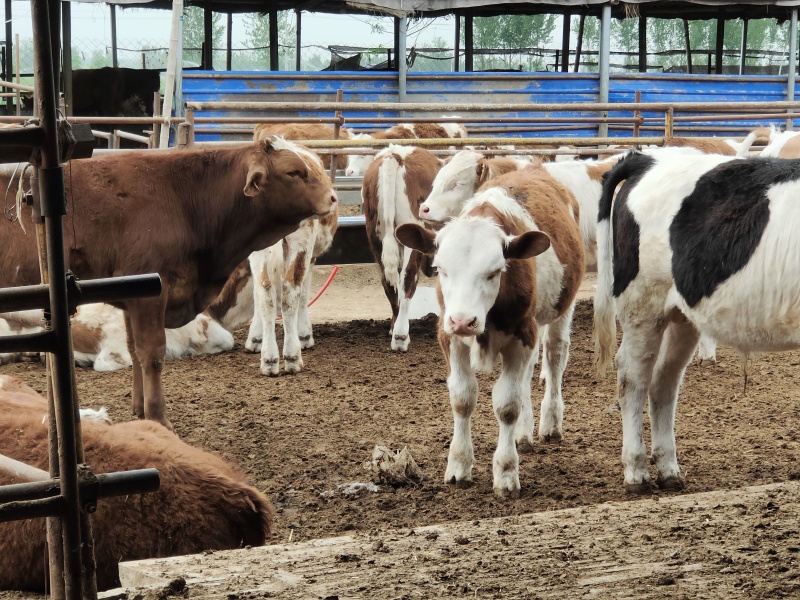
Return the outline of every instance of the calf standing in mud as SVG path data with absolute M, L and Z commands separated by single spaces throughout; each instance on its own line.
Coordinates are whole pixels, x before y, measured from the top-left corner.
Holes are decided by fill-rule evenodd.
M 534 420 L 530 397 L 532 375 L 538 355 L 538 325 L 550 324 L 551 332 L 547 340 L 550 375 L 541 408 L 539 438 L 544 441 L 561 441 L 563 412 L 561 381 L 568 357 L 569 331 L 576 296 L 584 270 L 584 251 L 580 233 L 578 205 L 573 195 L 540 167 L 532 167 L 495 178 L 466 204 L 460 215 L 435 233 L 413 223 L 397 228 L 397 237 L 402 244 L 435 257 L 433 263 L 438 269 L 437 292 L 442 310 L 439 325 L 439 340 L 449 369 L 448 384 L 454 419 L 454 431 L 444 481 L 459 484 L 471 482 L 474 459 L 470 420 L 476 407 L 478 392 L 477 371 L 491 372 L 499 354 L 502 358 L 502 371 L 492 391 L 493 408 L 499 424 L 499 438 L 493 461 L 493 488 L 500 497 L 518 497 L 520 489 L 517 444 L 522 448 L 533 444 Z

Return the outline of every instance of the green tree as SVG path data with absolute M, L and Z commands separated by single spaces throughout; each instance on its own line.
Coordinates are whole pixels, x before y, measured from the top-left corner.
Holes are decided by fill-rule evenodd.
M 521 52 L 513 52 L 520 49 L 544 48 L 548 43 L 557 19 L 557 15 L 501 15 L 494 17 L 478 17 L 473 20 L 473 43 L 475 49 L 508 50 L 504 53 L 495 55 L 480 55 L 475 58 L 475 69 L 504 68 L 514 69 L 522 65 L 525 70 L 544 70 L 546 63 L 546 57 L 527 51 Z M 465 36 L 462 28 L 462 42 Z
M 582 39 L 582 53 L 580 62 L 582 63 L 579 70 L 584 71 L 597 72 L 597 56 L 589 56 L 586 52 L 595 52 L 599 51 L 600 39 L 600 19 L 593 17 L 586 17 L 584 20 L 584 27 Z M 571 29 L 577 36 L 580 29 L 580 19 L 574 19 L 571 23 Z M 591 63 L 588 65 L 583 63 Z
M 261 68 L 269 68 L 269 15 L 265 13 L 250 13 L 244 17 L 244 26 L 248 41 L 248 45 L 252 47 L 254 56 L 258 64 L 264 66 Z M 293 63 L 295 54 L 296 28 L 296 23 L 293 11 L 277 11 L 279 58 L 279 63 L 288 69 L 294 69 Z
M 201 52 L 205 37 L 204 14 L 204 9 L 196 6 L 192 6 L 184 9 L 182 30 L 182 40 L 184 56 L 190 56 L 199 64 L 200 62 Z M 222 15 L 219 13 L 212 12 L 212 47 L 222 47 L 222 42 L 225 32 L 225 25 L 221 23 Z

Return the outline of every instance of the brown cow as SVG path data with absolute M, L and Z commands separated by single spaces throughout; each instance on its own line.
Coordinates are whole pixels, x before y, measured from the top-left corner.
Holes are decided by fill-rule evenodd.
M 706 154 L 719 154 L 729 156 L 735 156 L 739 145 L 736 141 L 710 137 L 702 138 L 693 138 L 673 137 L 664 144 L 665 147 L 671 147 L 694 148 Z
M 542 168 L 534 166 L 490 180 L 464 207 L 463 211 L 436 234 L 414 223 L 397 228 L 398 239 L 408 247 L 433 256 L 438 273 L 437 289 L 440 306 L 439 339 L 448 368 L 448 385 L 454 421 L 454 431 L 444 478 L 447 483 L 465 484 L 472 480 L 474 456 L 470 422 L 478 400 L 477 371 L 491 372 L 501 354 L 502 370 L 492 392 L 492 402 L 500 430 L 493 462 L 493 487 L 498 496 L 519 496 L 519 456 L 515 443 L 529 447 L 533 442 L 534 419 L 531 404 L 531 379 L 537 358 L 538 327 L 547 324 L 546 390 L 541 405 L 539 438 L 544 441 L 561 441 L 564 406 L 561 391 L 563 374 L 568 358 L 570 325 L 575 299 L 584 271 L 584 252 L 579 223 L 579 206 L 573 195 Z
M 271 534 L 274 511 L 265 495 L 245 483 L 244 476 L 218 456 L 185 443 L 156 423 L 138 421 L 109 425 L 82 420 L 86 460 L 97 474 L 155 467 L 160 473 L 160 489 L 154 493 L 101 499 L 91 519 L 95 544 L 98 589 L 108 589 L 119 585 L 117 564 L 121 561 L 181 555 L 264 544 Z M 47 429 L 41 416 L 46 413 L 46 399 L 12 377 L 0 377 L 0 453 L 45 470 L 48 462 Z M 0 588 L 44 593 L 46 561 L 44 518 L 0 524 Z M 0 484 L 23 483 L 4 473 L 0 473 Z
M 290 140 L 334 140 L 334 128 L 329 125 L 319 123 L 289 123 L 281 124 L 264 123 L 254 126 L 254 142 L 271 135 L 278 135 Z M 345 128 L 340 128 L 338 139 L 351 139 L 353 135 L 351 131 Z M 325 169 L 329 169 L 331 164 L 331 154 L 320 154 Z M 338 162 L 341 168 L 344 164 L 345 158 L 341 158 Z
M 420 268 L 427 270 L 424 257 L 417 252 L 400 246 L 394 237 L 394 228 L 405 223 L 423 223 L 417 216 L 420 205 L 430 193 L 433 181 L 442 165 L 439 159 L 430 152 L 422 148 L 392 145 L 378 153 L 368 168 L 363 180 L 362 195 L 368 242 L 374 259 L 380 270 L 383 287 L 392 309 L 391 346 L 393 350 L 407 351 L 409 343 L 409 320 L 408 313 L 410 302 L 415 292 Z
M 297 229 L 303 219 L 329 215 L 338 201 L 330 180 L 311 151 L 278 137 L 235 148 L 119 154 L 71 162 L 65 172 L 69 212 L 64 228 L 69 267 L 82 279 L 158 272 L 164 288 L 159 297 L 118 302 L 126 312 L 126 326 L 133 363 L 133 411 L 139 417 L 153 419 L 171 428 L 166 412 L 161 376 L 166 348 L 165 327 L 176 328 L 188 323 L 217 295 L 231 272 L 253 251 L 266 248 Z M 3 252 L 0 256 L 0 287 L 39 283 L 39 273 L 32 227 L 25 234 L 17 224 L 0 223 Z M 26 206 L 21 219 L 30 220 L 30 211 Z

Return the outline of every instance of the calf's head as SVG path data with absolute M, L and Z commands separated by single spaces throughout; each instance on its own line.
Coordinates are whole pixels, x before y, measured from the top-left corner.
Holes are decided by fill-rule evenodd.
M 465 216 L 450 222 L 436 234 L 417 224 L 404 224 L 396 229 L 396 237 L 403 245 L 434 257 L 433 264 L 437 269 L 442 301 L 442 325 L 445 333 L 452 335 L 471 336 L 482 334 L 486 327 L 487 316 L 498 296 L 510 261 L 530 258 L 544 252 L 550 245 L 549 237 L 540 231 L 528 231 L 517 236 L 506 234 L 497 223 L 490 219 L 482 217 Z
M 253 198 L 262 197 L 271 203 L 273 208 L 288 215 L 300 215 L 301 219 L 310 216 L 322 217 L 332 213 L 338 203 L 338 198 L 318 156 L 306 148 L 277 136 L 268 136 L 254 144 L 254 148 L 250 158 L 244 191 L 245 195 Z
M 434 179 L 431 192 L 425 202 L 420 205 L 419 216 L 423 220 L 435 222 L 443 222 L 458 215 L 468 199 L 473 196 L 476 188 L 483 183 L 489 173 L 483 173 L 485 164 L 483 156 L 479 153 L 469 150 L 464 150 L 454 155 L 450 161 L 442 167 Z
M 347 164 L 345 170 L 345 175 L 351 177 L 363 176 L 367 169 L 374 159 L 374 155 L 370 154 L 365 155 L 347 155 Z M 352 134 L 349 139 L 368 139 L 372 137 L 368 134 Z

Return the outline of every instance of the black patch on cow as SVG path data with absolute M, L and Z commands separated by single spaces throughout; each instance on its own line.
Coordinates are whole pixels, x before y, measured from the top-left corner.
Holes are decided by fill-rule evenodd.
M 618 297 L 638 274 L 639 268 L 639 227 L 627 205 L 628 196 L 643 176 L 655 163 L 654 157 L 634 151 L 628 154 L 603 176 L 602 192 L 598 210 L 598 224 L 612 217 L 611 229 L 613 240 L 613 296 Z M 617 186 L 623 181 L 625 182 L 616 194 Z
M 670 245 L 673 251 L 672 270 L 677 290 L 691 308 L 703 298 L 710 296 L 718 286 L 744 267 L 752 256 L 762 237 L 770 217 L 770 211 L 767 193 L 771 186 L 785 182 L 800 179 L 800 160 L 768 159 L 756 159 L 728 161 L 705 173 L 697 182 L 691 194 L 685 198 L 670 227 Z

